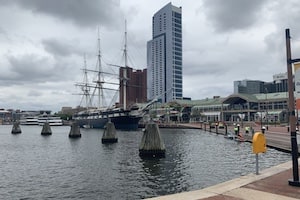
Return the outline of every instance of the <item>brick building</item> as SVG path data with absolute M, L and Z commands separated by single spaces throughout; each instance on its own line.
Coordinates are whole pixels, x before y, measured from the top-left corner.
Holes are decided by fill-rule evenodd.
M 135 103 L 143 103 L 147 101 L 147 69 L 139 70 L 133 70 L 132 68 L 128 67 L 121 67 L 119 72 L 120 80 L 120 89 L 119 93 L 120 101 L 120 106 L 124 107 L 124 101 L 123 97 L 124 93 L 124 68 L 126 71 L 127 82 L 126 87 L 126 106 L 127 108 L 131 106 Z

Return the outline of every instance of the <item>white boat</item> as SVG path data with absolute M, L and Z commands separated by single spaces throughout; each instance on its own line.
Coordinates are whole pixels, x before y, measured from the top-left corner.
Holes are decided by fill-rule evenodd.
M 27 117 L 20 119 L 20 124 L 23 125 L 38 125 L 38 117 L 36 116 L 27 116 Z
M 38 125 L 43 126 L 45 122 L 48 122 L 50 126 L 61 126 L 63 125 L 63 121 L 60 117 L 54 116 L 42 116 L 38 117 Z

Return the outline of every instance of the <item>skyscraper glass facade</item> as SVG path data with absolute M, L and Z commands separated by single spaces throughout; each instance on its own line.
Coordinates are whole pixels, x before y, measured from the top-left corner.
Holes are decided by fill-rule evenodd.
M 182 73 L 182 22 L 181 7 L 176 7 L 169 3 L 157 12 L 154 15 L 152 21 L 152 40 L 148 41 L 147 46 L 147 96 L 148 100 L 156 98 L 161 99 L 162 102 L 168 102 L 174 99 L 181 99 L 183 95 L 182 84 L 183 86 Z

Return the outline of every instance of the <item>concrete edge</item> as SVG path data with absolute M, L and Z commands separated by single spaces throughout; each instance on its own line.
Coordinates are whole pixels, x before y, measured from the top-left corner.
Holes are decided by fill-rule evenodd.
M 211 186 L 208 187 L 203 189 L 192 191 L 168 195 L 157 197 L 147 199 L 150 200 L 197 200 L 223 194 L 232 190 L 239 188 L 256 181 L 261 180 L 289 169 L 292 168 L 292 161 L 288 161 L 288 162 L 280 164 L 276 166 L 262 170 L 259 175 L 253 174 L 253 173 L 231 180 Z M 299 158 L 298 161 L 300 160 Z

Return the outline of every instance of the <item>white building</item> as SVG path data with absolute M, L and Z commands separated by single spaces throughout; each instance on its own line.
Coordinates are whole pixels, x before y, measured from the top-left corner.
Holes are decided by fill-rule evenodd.
M 162 102 L 168 102 L 174 99 L 182 99 L 183 92 L 182 87 L 183 83 L 182 78 L 182 30 L 181 7 L 176 7 L 169 3 L 153 15 L 152 26 L 152 40 L 148 41 L 147 46 L 147 89 L 148 87 L 147 96 L 148 100 L 156 98 L 161 99 Z

